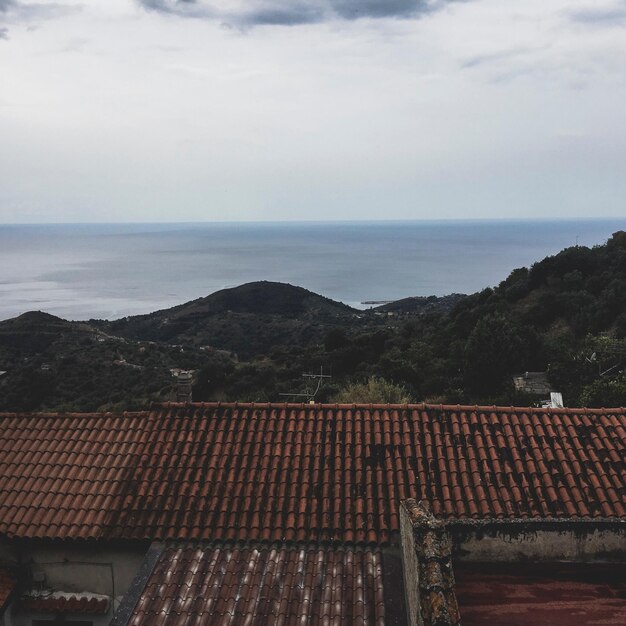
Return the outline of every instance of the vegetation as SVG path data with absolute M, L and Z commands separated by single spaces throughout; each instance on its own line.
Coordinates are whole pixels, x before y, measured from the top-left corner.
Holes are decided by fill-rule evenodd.
M 384 403 L 401 404 L 414 402 L 414 401 L 403 386 L 393 384 L 379 377 L 371 376 L 366 382 L 360 383 L 357 382 L 349 383 L 336 394 L 333 400 L 338 403 L 364 403 L 371 404 Z
M 176 368 L 195 370 L 194 400 L 301 400 L 307 389 L 302 373 L 323 371 L 333 376 L 314 397 L 321 401 L 427 401 L 453 403 L 528 404 L 540 400 L 513 389 L 512 374 L 546 370 L 553 387 L 562 392 L 567 406 L 626 406 L 626 232 L 616 232 L 604 246 L 572 247 L 525 268 L 516 269 L 497 286 L 469 296 L 452 295 L 445 298 L 410 298 L 362 312 L 297 287 L 274 283 L 252 283 L 153 314 L 112 321 L 69 322 L 41 313 L 30 313 L 0 323 L 0 369 L 8 372 L 0 378 L 0 408 L 7 410 L 132 408 L 173 397 L 175 381 L 169 370 Z

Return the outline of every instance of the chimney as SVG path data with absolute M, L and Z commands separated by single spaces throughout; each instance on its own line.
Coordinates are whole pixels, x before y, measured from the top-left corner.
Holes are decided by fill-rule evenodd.
M 191 402 L 192 400 L 193 371 L 188 371 L 182 370 L 177 374 L 176 399 L 177 402 Z

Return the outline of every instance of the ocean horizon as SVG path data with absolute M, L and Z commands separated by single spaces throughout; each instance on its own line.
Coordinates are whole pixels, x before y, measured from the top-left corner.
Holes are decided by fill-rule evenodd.
M 358 308 L 365 308 L 364 302 L 397 300 L 405 297 L 470 293 L 499 284 L 516 267 L 528 266 L 564 248 L 576 245 L 592 246 L 604 243 L 614 231 L 626 229 L 626 218 L 546 220 L 475 220 L 288 222 L 218 222 L 31 224 L 0 225 L 0 319 L 7 319 L 31 310 L 40 310 L 72 320 L 111 319 L 150 312 L 172 306 L 251 281 L 266 280 L 291 283 Z

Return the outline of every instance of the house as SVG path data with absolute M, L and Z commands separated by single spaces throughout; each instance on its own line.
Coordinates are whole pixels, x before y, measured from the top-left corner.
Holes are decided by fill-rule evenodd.
M 542 396 L 547 396 L 554 391 L 548 380 L 547 372 L 530 372 L 526 372 L 521 374 L 517 374 L 512 377 L 514 387 L 517 391 L 528 394 Z
M 5 626 L 48 626 L 62 623 L 83 626 L 190 626 L 198 624 L 353 624 L 368 625 L 439 624 L 492 624 L 514 606 L 505 623 L 513 624 L 523 611 L 521 597 L 532 597 L 533 624 L 550 623 L 568 602 L 550 602 L 552 592 L 574 576 L 581 592 L 575 597 L 582 615 L 600 605 L 618 623 L 626 623 L 625 573 L 626 553 L 626 503 L 625 492 L 626 412 L 622 409 L 554 409 L 420 405 L 373 405 L 174 403 L 121 414 L 0 414 L 0 605 Z M 501 593 L 489 592 L 505 571 L 509 575 Z

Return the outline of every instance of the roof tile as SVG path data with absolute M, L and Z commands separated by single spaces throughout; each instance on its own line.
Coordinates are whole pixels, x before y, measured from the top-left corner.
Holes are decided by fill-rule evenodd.
M 312 545 L 286 546 L 280 544 L 257 546 L 246 545 L 188 544 L 167 546 L 157 563 L 134 609 L 128 626 L 179 626 L 195 623 L 243 624 L 254 615 L 254 623 L 279 623 L 287 626 L 305 623 L 314 626 L 330 624 L 360 624 L 364 626 L 376 626 L 383 623 L 385 614 L 381 557 L 379 550 L 363 550 L 347 547 L 328 549 Z
M 626 416 L 622 410 L 524 409 L 489 407 L 207 404 L 155 406 L 151 411 L 119 414 L 0 415 L 0 534 L 24 537 L 74 538 L 237 539 L 385 542 L 398 528 L 398 502 L 410 496 L 430 502 L 435 515 L 447 518 L 560 517 L 622 518 L 626 516 L 624 473 Z
M 84 614 L 103 615 L 109 612 L 110 600 L 108 597 L 94 594 L 79 594 L 60 592 L 54 592 L 48 595 L 44 595 L 39 592 L 34 592 L 22 596 L 19 601 L 19 608 L 23 611 L 60 614 Z

